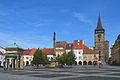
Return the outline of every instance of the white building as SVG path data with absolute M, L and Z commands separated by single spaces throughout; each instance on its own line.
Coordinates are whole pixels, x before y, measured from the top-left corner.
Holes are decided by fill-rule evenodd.
M 5 56 L 6 50 L 1 47 L 0 48 L 0 66 L 4 66 L 5 58 Z
M 54 58 L 55 54 L 54 53 L 54 49 L 52 48 L 45 48 L 41 49 L 45 56 L 46 54 L 48 61 L 52 61 Z
M 82 64 L 83 62 L 83 49 L 72 49 L 73 52 L 75 56 L 76 59 L 75 60 L 77 65 L 84 65 Z M 70 52 L 71 50 L 71 49 L 66 49 L 66 53 Z
M 77 65 L 83 65 L 83 49 L 84 45 L 83 47 L 84 41 L 82 40 L 76 40 L 72 43 L 68 44 L 67 43 L 66 50 L 67 53 L 71 51 L 72 50 L 76 58 L 75 60 Z
M 32 59 L 33 61 L 33 56 L 35 53 L 36 49 L 34 48 L 32 49 L 25 49 L 25 51 L 23 53 L 23 62 L 24 66 L 32 65 L 31 64 Z M 48 61 L 52 61 L 54 58 L 55 54 L 54 53 L 54 49 L 52 48 L 43 48 L 41 49 L 43 53 L 43 54 L 47 56 Z
M 77 63 L 77 65 L 84 65 L 82 64 L 83 62 L 83 50 L 81 49 L 73 49 L 73 53 L 75 54 L 76 60 L 75 60 Z
M 31 61 L 33 60 L 33 56 L 36 50 L 35 48 L 31 49 L 25 49 L 25 51 L 24 51 L 22 56 L 23 58 L 23 65 L 26 66 L 31 65 Z

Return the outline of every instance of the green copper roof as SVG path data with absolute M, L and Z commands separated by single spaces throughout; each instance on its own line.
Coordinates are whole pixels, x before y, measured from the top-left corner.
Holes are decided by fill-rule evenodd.
M 16 57 L 18 55 L 16 54 L 4 54 L 7 56 L 12 57 Z
M 22 48 L 20 46 L 15 43 L 12 44 L 7 46 L 7 48 Z

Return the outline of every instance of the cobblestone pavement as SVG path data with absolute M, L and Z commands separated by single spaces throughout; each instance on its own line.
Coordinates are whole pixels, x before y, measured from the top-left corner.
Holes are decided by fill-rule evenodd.
M 48 68 L 34 69 L 31 68 L 27 69 L 29 68 L 22 70 L 9 70 L 3 71 L 5 70 L 0 69 L 0 80 L 120 80 L 120 66 L 103 66 L 102 68 L 98 68 L 98 66 L 75 66 L 71 68 L 51 68 L 53 69 Z

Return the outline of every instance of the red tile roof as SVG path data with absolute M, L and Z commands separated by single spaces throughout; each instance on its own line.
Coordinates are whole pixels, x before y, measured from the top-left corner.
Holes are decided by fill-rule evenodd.
M 44 54 L 49 55 L 50 54 L 51 55 L 52 54 L 53 56 L 54 52 L 54 49 L 52 48 L 44 48 L 42 49 L 41 49 Z M 34 49 L 24 49 L 26 50 L 22 53 L 25 55 L 34 55 L 37 49 L 33 48 Z
M 34 55 L 34 53 L 35 53 L 37 49 L 33 48 L 32 48 L 30 52 L 30 55 Z
M 23 53 L 23 55 L 29 55 L 30 51 L 32 50 L 30 49 L 25 49 Z
M 71 49 L 83 49 L 84 47 L 84 41 L 82 40 L 75 40 L 73 43 L 69 44 L 67 44 L 66 49 L 70 50 Z
M 66 45 L 66 50 L 72 50 L 73 49 L 73 45 L 74 44 L 70 43 Z
M 34 54 L 36 50 L 35 48 L 31 49 L 25 49 L 23 53 L 23 55 L 34 55 Z
M 84 45 L 83 53 L 86 54 L 90 54 L 94 53 L 94 51 L 88 47 Z
M 82 40 L 75 40 L 73 43 L 73 49 L 83 49 L 84 48 L 83 44 L 84 46 L 84 41 Z
M 61 47 L 65 48 L 67 44 L 67 42 L 65 41 L 59 41 L 61 42 L 56 42 L 55 47 Z
M 42 49 L 41 49 L 44 54 L 47 55 L 54 55 L 54 49 L 52 48 L 44 48 Z

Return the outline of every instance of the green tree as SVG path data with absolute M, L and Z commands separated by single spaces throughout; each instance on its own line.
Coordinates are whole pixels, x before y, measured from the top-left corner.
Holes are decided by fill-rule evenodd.
M 75 56 L 73 52 L 74 51 L 71 51 L 67 53 L 65 52 L 64 51 L 63 55 L 57 57 L 58 62 L 59 64 L 63 64 L 64 65 L 65 64 L 69 66 L 70 65 L 74 64 L 75 62 Z
M 46 57 L 39 48 L 38 48 L 35 53 L 33 59 L 32 64 L 36 65 L 38 69 L 39 65 L 39 64 L 43 64 L 43 65 L 47 64 L 47 58 Z
M 75 56 L 73 52 L 74 51 L 71 51 L 67 53 L 66 58 L 66 63 L 67 65 L 71 65 L 75 63 Z

